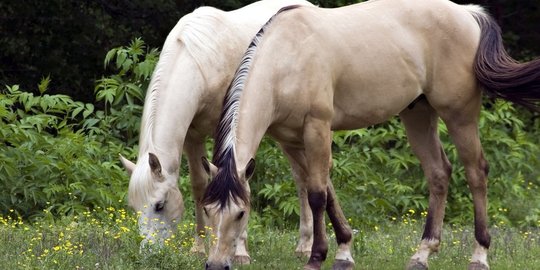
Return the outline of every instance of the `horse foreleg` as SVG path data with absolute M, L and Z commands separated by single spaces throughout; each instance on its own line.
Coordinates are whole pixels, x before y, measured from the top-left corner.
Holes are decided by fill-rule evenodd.
M 311 253 L 311 249 L 313 244 L 313 219 L 311 211 L 308 200 L 307 191 L 304 187 L 297 185 L 297 191 L 299 197 L 300 209 L 299 240 L 295 252 L 299 257 L 302 256 L 309 257 Z
M 308 175 L 306 184 L 308 196 L 308 200 L 313 216 L 313 242 L 311 255 L 304 269 L 320 269 L 322 264 L 326 258 L 328 250 L 328 245 L 324 220 L 324 212 L 326 208 L 327 200 L 327 180 L 329 176 L 329 170 L 330 166 L 329 162 L 331 154 L 331 139 L 330 122 L 311 117 L 307 117 L 304 124 L 304 132 L 303 136 L 304 142 L 305 152 L 308 168 Z
M 451 166 L 444 152 L 437 132 L 438 122 L 438 117 L 431 106 L 425 100 L 415 105 L 414 109 L 405 109 L 400 115 L 406 129 L 409 142 L 413 151 L 420 161 L 423 170 L 428 182 L 429 190 L 429 204 L 426 222 L 421 242 L 416 252 L 410 259 L 407 269 L 428 269 L 428 255 L 438 251 L 440 243 L 443 221 L 445 210 L 445 203 L 447 196 L 449 180 L 451 173 Z
M 196 227 L 194 239 L 194 244 L 190 251 L 202 255 L 206 254 L 204 239 L 206 230 L 203 216 L 203 212 L 201 202 L 203 196 L 207 185 L 207 175 L 203 168 L 201 158 L 206 155 L 203 141 L 195 140 L 190 140 L 188 139 L 185 144 L 184 149 L 187 157 L 192 188 L 192 193 L 195 206 L 195 213 Z
M 295 181 L 299 200 L 300 208 L 299 240 L 295 252 L 298 257 L 303 257 L 301 256 L 309 257 L 311 253 L 311 248 L 313 244 L 313 219 L 307 196 L 306 182 L 307 178 L 307 163 L 304 151 L 303 149 L 281 145 L 283 152 L 288 159 L 292 170 L 292 174 Z
M 352 239 L 352 231 L 348 223 L 338 202 L 332 182 L 328 178 L 327 185 L 327 203 L 326 210 L 335 232 L 338 249 L 336 253 L 335 261 L 333 265 L 333 269 L 340 269 L 346 270 L 353 269 L 355 264 L 351 253 Z

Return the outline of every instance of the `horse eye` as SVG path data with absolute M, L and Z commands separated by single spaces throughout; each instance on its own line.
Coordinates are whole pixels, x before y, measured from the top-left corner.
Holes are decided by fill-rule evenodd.
M 237 219 L 238 221 L 242 219 L 245 213 L 245 211 L 242 211 L 238 214 Z
M 157 212 L 159 212 L 163 210 L 165 206 L 166 202 L 167 201 L 161 201 L 157 203 L 156 203 L 154 207 L 154 211 Z

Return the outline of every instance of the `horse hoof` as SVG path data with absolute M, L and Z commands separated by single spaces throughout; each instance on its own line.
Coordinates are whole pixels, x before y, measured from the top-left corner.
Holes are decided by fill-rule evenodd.
M 428 265 L 416 259 L 413 260 L 410 260 L 409 264 L 408 264 L 406 269 L 409 270 L 428 270 Z
M 246 265 L 250 264 L 251 261 L 250 256 L 242 255 L 238 255 L 234 257 L 234 263 L 237 264 L 242 265 Z
M 320 265 L 319 267 L 307 264 L 308 265 L 305 265 L 303 269 L 306 270 L 319 270 L 321 269 Z
M 309 258 L 311 254 L 311 250 L 307 250 L 309 251 L 295 251 L 295 255 L 299 258 Z
M 335 261 L 332 267 L 333 270 L 353 270 L 355 265 L 354 262 L 353 262 L 346 260 L 335 260 Z
M 468 270 L 489 270 L 489 266 L 484 264 L 480 262 L 471 262 L 468 267 Z
M 306 270 L 320 270 L 322 265 L 322 262 L 318 261 L 310 261 L 305 265 L 303 269 Z

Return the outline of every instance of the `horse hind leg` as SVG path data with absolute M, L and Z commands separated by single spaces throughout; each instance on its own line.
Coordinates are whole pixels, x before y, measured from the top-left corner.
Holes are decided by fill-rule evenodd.
M 429 207 L 422 239 L 416 253 L 410 259 L 407 269 L 428 269 L 428 255 L 438 251 L 440 243 L 444 215 L 445 213 L 445 203 L 448 191 L 449 180 L 451 173 L 451 165 L 444 152 L 438 134 L 438 117 L 434 110 L 426 100 L 420 100 L 413 108 L 404 110 L 400 115 L 406 129 L 409 142 L 413 151 L 420 161 L 423 170 L 428 182 L 429 192 Z
M 464 167 L 469 188 L 472 194 L 474 209 L 474 221 L 475 237 L 476 243 L 469 267 L 470 270 L 483 270 L 490 269 L 487 260 L 487 255 L 490 244 L 490 237 L 488 229 L 487 202 L 487 177 L 489 169 L 488 163 L 484 157 L 478 133 L 478 111 L 474 109 L 474 113 L 466 114 L 466 110 L 459 110 L 458 114 L 453 112 L 452 117 L 443 117 L 448 128 L 449 133 L 456 147 L 460 159 Z

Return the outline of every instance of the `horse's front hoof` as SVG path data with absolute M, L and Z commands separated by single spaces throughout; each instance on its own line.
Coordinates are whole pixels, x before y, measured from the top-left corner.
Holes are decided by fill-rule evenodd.
M 242 255 L 238 255 L 234 257 L 234 263 L 237 264 L 242 265 L 246 265 L 251 263 L 251 259 L 250 256 Z
M 355 265 L 354 262 L 353 262 L 346 260 L 335 260 L 335 261 L 332 267 L 333 270 L 353 270 Z
M 309 264 L 306 264 L 303 269 L 306 270 L 320 270 L 321 268 L 319 265 L 317 268 L 317 266 Z
M 428 270 L 428 265 L 416 259 L 411 259 L 413 260 L 410 260 L 406 268 L 406 270 Z
M 304 267 L 303 269 L 306 270 L 320 270 L 322 265 L 322 262 L 320 261 L 312 261 L 310 260 Z
M 471 262 L 468 267 L 468 270 L 489 270 L 489 266 L 480 262 Z

